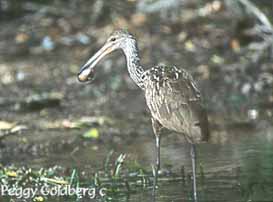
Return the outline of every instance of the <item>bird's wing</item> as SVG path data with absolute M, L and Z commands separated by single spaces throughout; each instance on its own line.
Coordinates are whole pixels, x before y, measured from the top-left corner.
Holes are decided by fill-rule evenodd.
M 165 116 L 166 121 L 172 119 L 172 123 L 176 120 L 182 121 L 181 127 L 186 127 L 190 128 L 192 124 L 200 128 L 202 133 L 201 135 L 203 140 L 207 140 L 209 135 L 208 128 L 208 122 L 206 110 L 203 104 L 202 98 L 200 92 L 197 87 L 191 75 L 187 71 L 183 69 L 179 69 L 173 66 L 158 66 L 149 70 L 147 82 L 146 93 L 147 91 L 146 99 L 150 99 L 150 102 L 146 101 L 151 111 L 158 111 L 158 118 L 163 120 Z M 147 88 L 153 89 L 148 91 Z

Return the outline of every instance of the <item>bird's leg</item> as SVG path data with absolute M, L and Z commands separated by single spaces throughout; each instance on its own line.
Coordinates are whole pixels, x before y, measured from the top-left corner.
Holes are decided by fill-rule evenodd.
M 156 143 L 155 141 L 156 145 L 156 170 L 159 171 L 160 169 L 160 132 L 162 128 L 162 125 L 156 120 L 152 118 L 152 124 L 153 130 L 155 137 Z
M 156 141 L 156 164 L 154 180 L 154 190 L 157 184 L 158 171 L 160 170 L 160 130 L 162 129 L 162 125 L 156 120 L 152 118 L 152 126 Z
M 156 146 L 157 152 L 156 150 L 157 154 L 156 152 L 157 159 L 156 160 L 156 167 L 158 172 L 160 169 L 160 136 L 156 136 Z
M 193 181 L 193 194 L 194 202 L 197 202 L 197 194 L 196 179 L 196 163 L 195 165 L 196 161 L 196 149 L 195 144 L 191 144 L 191 153 L 192 165 Z

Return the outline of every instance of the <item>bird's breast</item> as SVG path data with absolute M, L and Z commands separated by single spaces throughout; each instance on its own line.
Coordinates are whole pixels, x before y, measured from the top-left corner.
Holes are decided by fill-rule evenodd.
M 188 113 L 187 108 L 185 102 L 185 106 L 180 105 L 180 107 L 178 103 L 172 101 L 168 95 L 167 91 L 171 91 L 171 90 L 166 84 L 166 82 L 150 82 L 150 84 L 147 84 L 151 87 L 146 88 L 145 92 L 145 96 L 147 105 L 150 110 L 152 116 L 157 120 L 166 128 L 177 131 L 182 132 L 182 128 L 185 128 L 186 121 L 185 119 Z M 182 108 L 184 108 L 183 113 L 178 112 L 177 109 L 180 108 L 180 112 Z
M 151 113 L 152 117 L 160 122 L 162 126 L 168 129 L 184 134 L 190 142 L 197 142 L 201 140 L 202 136 L 200 128 L 198 124 L 199 122 L 198 117 L 196 117 L 194 109 L 192 103 L 196 101 L 198 105 L 199 100 L 197 99 L 189 98 L 188 95 L 189 93 L 185 91 L 173 88 L 172 83 L 167 80 L 163 81 L 147 80 L 145 83 L 145 96 L 147 105 Z

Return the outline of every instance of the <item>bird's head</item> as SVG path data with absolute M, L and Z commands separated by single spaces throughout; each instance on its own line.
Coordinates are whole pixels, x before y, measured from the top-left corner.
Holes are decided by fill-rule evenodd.
M 125 49 L 126 47 L 127 42 L 130 41 L 134 40 L 135 41 L 134 37 L 127 31 L 125 30 L 116 30 L 110 35 L 103 46 L 82 66 L 79 73 L 78 74 L 78 80 L 81 82 L 85 82 L 90 81 L 94 79 L 94 68 L 96 65 L 102 58 L 115 50 L 120 49 Z

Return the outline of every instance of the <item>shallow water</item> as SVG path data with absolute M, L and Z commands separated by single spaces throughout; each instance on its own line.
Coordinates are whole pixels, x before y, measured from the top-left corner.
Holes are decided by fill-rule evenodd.
M 198 191 L 199 201 L 271 201 L 273 197 L 273 136 L 272 131 L 273 127 L 268 123 L 264 121 L 254 126 L 249 126 L 249 128 L 231 129 L 227 127 L 220 129 L 212 129 L 212 137 L 209 143 L 201 144 L 197 146 L 198 158 Z M 78 131 L 71 131 L 66 134 L 68 142 L 60 144 L 61 139 L 65 136 L 57 136 L 60 131 L 47 132 L 47 138 L 53 138 L 54 144 L 47 143 L 47 152 L 30 157 L 28 152 L 19 152 L 14 156 L 2 156 L 1 162 L 15 163 L 17 165 L 30 165 L 33 167 L 60 165 L 64 167 L 77 167 L 79 171 L 92 172 L 103 167 L 103 162 L 110 150 L 114 149 L 114 156 L 122 153 L 126 153 L 130 159 L 135 159 L 142 165 L 149 169 L 155 157 L 154 142 L 152 134 L 148 129 L 147 134 L 143 134 L 123 139 L 111 144 L 86 141 L 80 142 L 73 140 L 73 136 Z M 162 141 L 162 154 L 161 159 L 163 167 L 180 175 L 181 169 L 184 165 L 186 174 L 186 180 L 168 182 L 160 181 L 155 200 L 159 202 L 176 201 L 191 201 L 191 181 L 188 177 L 191 172 L 191 162 L 189 153 L 190 149 L 188 143 L 179 141 L 175 134 L 171 134 L 164 135 Z M 152 189 L 140 189 L 126 197 L 118 197 L 116 201 L 146 201 L 148 202 L 152 200 Z M 40 139 L 35 139 L 36 145 L 44 141 L 45 134 L 40 133 Z M 201 167 L 203 171 L 201 176 L 200 172 Z

